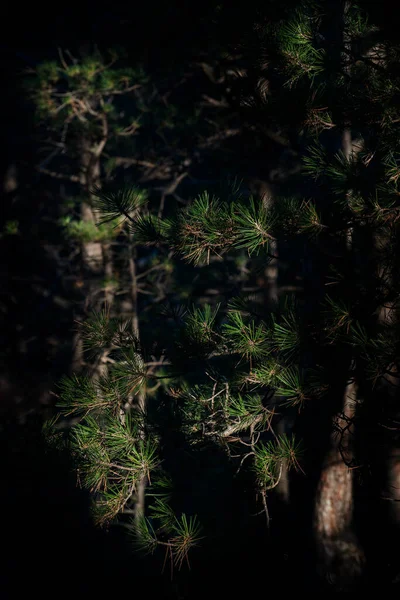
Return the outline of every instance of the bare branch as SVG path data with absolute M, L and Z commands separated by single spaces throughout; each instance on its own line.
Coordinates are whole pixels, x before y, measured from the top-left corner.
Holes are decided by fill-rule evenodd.
M 131 125 L 127 127 L 123 130 L 117 133 L 118 136 L 129 136 L 134 135 L 139 128 L 139 125 L 135 123 L 132 123 Z
M 78 60 L 74 58 L 69 50 L 65 50 L 66 54 L 68 54 L 69 57 L 74 64 L 74 65 L 77 64 Z
M 254 453 L 253 451 L 244 455 L 241 460 L 238 468 L 235 474 L 236 475 L 238 474 L 246 458 L 248 458 L 250 456 L 254 455 Z
M 211 105 L 212 106 L 224 108 L 229 108 L 229 106 L 228 102 L 224 99 L 221 100 L 215 99 L 203 93 L 202 98 L 207 101 L 204 104 L 207 106 Z
M 234 432 L 235 434 L 237 430 L 240 425 L 239 423 L 235 423 L 228 427 L 224 431 L 220 433 L 220 437 L 225 438 L 230 437 Z M 252 424 L 254 426 L 260 422 L 264 419 L 264 415 L 263 414 L 256 416 Z
M 79 183 L 79 177 L 75 175 L 68 175 L 60 173 L 47 169 L 43 167 L 37 166 L 36 169 L 37 170 L 42 173 L 50 176 L 56 179 L 66 180 L 74 182 Z
M 159 270 L 165 268 L 165 265 L 161 264 L 158 264 L 141 273 L 142 274 L 137 275 L 136 279 L 138 280 L 148 275 L 148 273 L 153 272 L 151 271 Z
M 101 117 L 102 124 L 103 128 L 103 136 L 99 143 L 94 152 L 94 156 L 98 158 L 101 154 L 107 142 L 108 138 L 108 123 L 107 118 L 105 114 L 104 113 Z
M 149 161 L 131 158 L 119 157 L 115 157 L 114 161 L 117 166 L 125 166 L 127 167 L 133 165 L 137 165 L 147 167 L 152 169 L 157 167 L 156 163 L 153 163 Z
M 68 68 L 68 66 L 64 58 L 62 51 L 60 47 L 57 48 L 60 59 L 60 61 L 64 69 L 67 70 Z
M 108 91 L 108 90 L 102 92 L 103 95 L 118 95 L 125 94 L 129 92 L 133 91 L 142 87 L 142 85 L 140 84 L 135 84 L 133 85 L 128 87 L 123 89 L 124 90 L 112 90 Z
M 199 148 L 207 148 L 211 146 L 217 142 L 221 142 L 229 138 L 236 136 L 240 134 L 242 130 L 240 129 L 227 129 L 208 138 L 206 140 L 199 144 Z

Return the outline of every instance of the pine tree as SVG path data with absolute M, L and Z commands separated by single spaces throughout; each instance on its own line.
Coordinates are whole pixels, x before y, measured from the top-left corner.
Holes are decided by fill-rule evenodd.
M 81 380 L 68 380 L 61 394 L 66 411 L 77 411 L 86 416 L 73 435 L 75 453 L 84 460 L 81 469 L 88 487 L 96 492 L 105 521 L 123 512 L 143 474 L 151 481 L 160 468 L 150 416 L 133 407 L 123 409 L 127 394 L 156 387 L 173 400 L 183 435 L 191 446 L 218 444 L 241 470 L 250 468 L 262 511 L 269 526 L 268 498 L 280 480 L 284 466 L 310 475 L 316 460 L 320 481 L 315 497 L 314 531 L 321 572 L 340 591 L 349 591 L 364 568 L 364 553 L 353 529 L 354 472 L 367 473 L 375 457 L 365 442 L 383 420 L 388 428 L 395 421 L 399 363 L 397 305 L 400 291 L 395 274 L 398 267 L 398 207 L 399 135 L 397 102 L 400 89 L 398 66 L 400 46 L 371 23 L 366 10 L 354 3 L 307 2 L 267 33 L 275 53 L 272 67 L 283 83 L 262 108 L 285 125 L 283 106 L 296 105 L 297 132 L 304 147 L 303 174 L 307 192 L 275 198 L 274 204 L 246 196 L 238 186 L 220 198 L 205 192 L 174 216 L 163 220 L 150 215 L 132 219 L 131 230 L 140 242 L 166 247 L 198 269 L 246 250 L 254 265 L 277 260 L 275 253 L 283 241 L 301 253 L 303 293 L 296 297 L 282 294 L 273 312 L 251 297 L 240 296 L 216 307 L 202 306 L 167 314 L 172 334 L 147 348 L 126 337 L 127 350 L 118 338 L 118 325 L 109 320 L 89 331 L 101 345 L 108 343 L 117 356 L 106 387 L 87 390 Z M 175 552 L 178 565 L 200 535 L 194 518 L 173 516 L 163 493 L 152 506 L 154 520 L 143 518 L 137 538 L 150 549 L 162 542 Z M 297 431 L 304 434 L 302 444 L 298 435 L 276 435 L 276 424 L 286 409 L 297 414 Z M 291 114 L 286 127 L 294 127 Z M 279 413 L 274 399 L 279 398 Z
M 142 68 L 130 69 L 117 66 L 118 54 L 110 51 L 110 57 L 104 57 L 97 51 L 79 58 L 59 49 L 59 61 L 45 61 L 39 64 L 26 82 L 28 93 L 34 102 L 36 119 L 41 131 L 41 145 L 49 152 L 36 168 L 39 172 L 59 181 L 69 182 L 68 199 L 68 214 L 60 219 L 67 242 L 79 246 L 81 258 L 77 285 L 81 286 L 86 306 L 99 309 L 104 302 L 110 309 L 114 301 L 117 285 L 112 244 L 121 232 L 118 218 L 98 226 L 98 214 L 95 209 L 93 190 L 100 187 L 105 180 L 106 153 L 122 151 L 127 144 L 126 140 L 135 135 L 140 127 L 139 90 L 148 82 Z M 73 369 L 79 369 L 82 365 L 82 351 L 79 331 L 74 342 Z M 123 111 L 125 97 L 133 97 L 135 110 Z M 78 320 L 82 315 L 82 310 L 76 316 Z M 71 196 L 75 190 L 75 199 Z

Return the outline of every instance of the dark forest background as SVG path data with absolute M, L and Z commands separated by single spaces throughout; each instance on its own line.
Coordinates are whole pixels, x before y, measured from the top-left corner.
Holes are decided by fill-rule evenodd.
M 2 235 L 0 241 L 0 444 L 1 448 L 0 509 L 3 555 L 0 570 L 1 598 L 18 598 L 27 593 L 49 596 L 86 593 L 92 597 L 127 593 L 150 597 L 189 598 L 284 593 L 310 593 L 324 590 L 314 573 L 312 550 L 301 535 L 306 507 L 299 506 L 299 517 L 286 515 L 279 506 L 271 508 L 282 524 L 273 541 L 266 541 L 266 534 L 255 523 L 254 531 L 244 530 L 235 522 L 226 537 L 226 548 L 215 551 L 211 545 L 193 562 L 193 568 L 172 582 L 169 571 L 162 573 L 162 566 L 141 561 L 132 554 L 121 533 L 98 532 L 91 524 L 88 495 L 76 487 L 68 459 L 46 449 L 41 434 L 42 419 L 50 414 L 55 401 L 52 394 L 60 377 L 69 370 L 72 358 L 72 336 L 76 290 L 71 288 L 55 256 L 49 250 L 61 234 L 56 225 L 60 201 L 59 186 L 36 171 L 38 144 L 32 107 L 21 85 L 23 70 L 44 60 L 57 59 L 57 47 L 69 49 L 72 54 L 117 47 L 126 51 L 126 64 L 142 63 L 150 77 L 176 78 L 176 72 L 207 54 L 211 61 L 221 48 L 235 46 L 241 39 L 251 39 L 252 25 L 259 15 L 267 18 L 280 9 L 279 2 L 248 1 L 224 2 L 177 0 L 167 1 L 114 2 L 103 8 L 98 2 L 8 6 L 3 14 L 3 31 L 0 43 L 0 57 L 2 70 L 1 121 L 3 156 L 0 166 L 2 182 L 17 179 L 17 187 L 3 188 L 0 215 L 0 231 L 11 219 L 19 222 L 19 235 Z M 215 180 L 219 175 L 243 177 L 253 189 L 265 185 L 273 189 L 299 185 L 295 171 L 296 158 L 250 128 L 239 141 L 233 139 L 204 158 L 193 173 L 200 180 Z M 388 589 L 382 579 L 391 543 L 390 527 L 368 512 L 360 525 L 365 543 L 373 549 L 378 527 L 386 527 L 385 565 L 380 565 L 380 549 L 376 547 L 376 592 Z M 390 2 L 370 3 L 375 20 L 395 35 L 397 28 Z M 244 502 L 241 491 L 234 487 L 224 491 L 230 500 L 221 507 Z M 193 87 L 205 85 L 200 71 L 193 78 Z M 285 11 L 297 4 L 292 0 L 285 3 Z M 188 183 L 180 195 L 192 193 Z M 234 117 L 240 123 L 240 113 Z

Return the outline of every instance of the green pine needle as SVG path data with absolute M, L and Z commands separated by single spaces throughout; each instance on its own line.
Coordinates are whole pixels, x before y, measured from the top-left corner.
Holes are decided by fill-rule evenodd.
M 180 570 L 185 559 L 188 561 L 188 554 L 190 550 L 199 545 L 199 543 L 203 538 L 201 535 L 202 528 L 198 521 L 196 516 L 192 517 L 193 516 L 188 517 L 184 514 L 182 514 L 181 518 L 175 520 L 174 528 L 175 536 L 168 541 L 171 545 L 175 563 Z
M 233 311 L 228 314 L 228 322 L 223 325 L 224 332 L 235 350 L 248 358 L 260 358 L 268 354 L 271 349 L 267 333 L 262 323 L 257 325 L 254 321 L 245 323 L 240 312 Z
M 64 376 L 59 383 L 60 395 L 60 399 L 57 405 L 63 415 L 68 415 L 75 414 L 81 416 L 87 415 L 91 411 L 100 409 L 109 405 L 109 402 L 100 396 L 93 381 L 89 377 L 73 375 L 71 376 Z
M 174 530 L 174 526 L 176 518 L 174 513 L 171 507 L 165 500 L 160 498 L 156 498 L 153 504 L 149 508 L 151 515 L 152 519 L 156 520 L 160 524 L 160 528 L 164 534 L 166 533 L 170 533 Z
M 154 215 L 150 214 L 137 214 L 130 219 L 129 228 L 134 235 L 135 242 L 146 246 L 158 245 L 166 241 L 168 236 L 169 224 L 168 220 L 163 220 L 163 221 Z
M 143 516 L 133 522 L 131 526 L 133 546 L 144 555 L 153 554 L 158 546 L 158 540 L 150 519 Z
M 116 220 L 125 219 L 132 221 L 136 212 L 147 204 L 148 199 L 146 191 L 135 187 L 122 187 L 115 191 L 111 190 L 110 191 L 100 188 L 95 188 L 92 192 L 96 199 L 93 206 L 101 213 L 102 217 L 100 223 L 101 224 Z
M 85 348 L 91 350 L 96 350 L 106 348 L 110 348 L 117 342 L 116 337 L 119 330 L 120 324 L 118 319 L 110 317 L 109 310 L 105 309 L 97 312 L 93 312 L 88 319 L 81 324 L 83 343 Z
M 268 250 L 270 242 L 275 239 L 272 234 L 274 223 L 272 216 L 261 199 L 257 201 L 251 196 L 247 203 L 242 202 L 235 207 L 234 218 L 237 229 L 236 238 L 234 244 L 236 248 L 244 248 L 248 251 L 249 255 L 258 254 L 262 249 Z

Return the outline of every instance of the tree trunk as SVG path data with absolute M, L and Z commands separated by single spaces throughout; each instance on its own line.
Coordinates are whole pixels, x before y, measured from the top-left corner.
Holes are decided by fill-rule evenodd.
M 390 522 L 400 529 L 400 452 L 398 428 L 394 435 L 393 427 L 384 431 L 384 435 L 386 451 L 386 456 L 384 468 L 385 474 L 385 478 L 384 488 L 381 494 L 389 503 L 388 508 Z M 394 426 L 400 421 L 400 412 L 398 408 L 399 386 L 399 378 L 390 374 L 386 374 L 384 383 L 385 395 L 385 400 L 387 400 L 388 412 L 388 416 Z M 396 300 L 392 302 L 385 302 L 379 311 L 378 319 L 380 323 L 394 325 L 398 320 L 398 309 L 396 305 Z M 387 236 L 383 239 L 378 236 L 375 241 L 376 248 L 385 253 L 390 253 L 390 241 Z M 387 286 L 390 287 L 393 285 L 393 278 L 384 267 L 379 266 L 378 271 L 378 276 L 384 278 Z
M 343 412 L 335 415 L 329 450 L 324 461 L 317 490 L 315 504 L 314 527 L 319 565 L 319 573 L 331 584 L 335 587 L 335 591 L 348 591 L 362 574 L 365 560 L 363 551 L 352 528 L 353 514 L 353 471 L 349 466 L 353 456 L 353 422 L 357 397 L 357 386 L 355 382 L 351 382 L 346 386 L 343 405 Z
M 268 307 L 273 310 L 278 303 L 279 299 L 280 291 L 278 280 L 279 274 L 279 259 L 274 259 L 265 267 L 263 284 L 266 289 L 266 293 L 262 301 L 266 301 Z M 269 209 L 274 201 L 272 190 L 268 182 L 258 179 L 254 179 L 250 185 L 251 192 L 259 196 Z M 279 482 L 275 489 L 281 501 L 287 506 L 289 502 L 289 480 L 286 459 L 283 459 L 282 472 Z M 280 436 L 286 433 L 286 420 L 283 416 L 276 425 L 276 434 Z M 271 240 L 269 250 L 272 255 L 278 256 L 278 247 L 276 241 Z M 279 414 L 278 401 L 276 408 Z
M 104 286 L 104 278 L 112 279 L 113 273 L 113 261 L 109 245 L 101 242 L 90 241 L 82 243 L 82 264 L 85 275 L 85 309 L 94 309 L 99 310 L 105 302 L 108 311 L 114 302 L 114 294 L 111 286 L 106 284 L 104 297 L 98 293 L 99 280 Z M 82 143 L 80 182 L 81 188 L 89 200 L 93 199 L 92 191 L 94 187 L 100 187 L 100 157 L 90 147 L 89 142 L 85 139 Z M 74 372 L 79 371 L 84 363 L 82 342 L 79 330 L 75 334 L 73 342 L 73 351 L 72 368 Z M 81 202 L 81 221 L 95 225 L 98 217 L 89 202 Z M 99 365 L 103 363 L 100 359 Z
M 138 310 L 137 274 L 136 272 L 135 251 L 133 244 L 132 235 L 130 235 L 129 254 L 129 268 L 131 288 L 132 323 L 133 332 L 138 341 L 140 339 L 139 319 Z M 135 519 L 137 524 L 144 515 L 145 513 L 145 493 L 147 485 L 147 475 L 144 475 L 138 483 L 136 490 Z M 145 390 L 140 390 L 136 397 L 137 405 L 137 409 L 143 413 L 146 411 L 146 394 Z M 142 439 L 145 440 L 145 433 L 142 432 Z
M 349 467 L 353 460 L 353 449 L 354 423 L 358 389 L 353 358 L 351 357 L 343 397 L 341 412 L 334 416 L 329 449 L 323 464 L 315 501 L 314 528 L 320 572 L 339 591 L 347 591 L 362 573 L 365 559 L 363 551 L 357 539 L 352 526 L 353 514 L 353 471 Z M 330 4 L 333 20 L 329 25 L 331 38 L 337 45 L 337 69 L 342 69 L 342 61 L 341 46 L 350 48 L 349 41 L 346 37 L 344 27 L 345 14 L 349 8 L 349 1 Z M 351 130 L 351 124 L 347 123 L 342 135 L 341 144 L 344 155 L 350 160 L 353 149 Z M 353 240 L 353 231 L 350 227 L 346 232 L 345 251 L 350 260 L 354 261 Z M 349 68 L 344 64 L 344 69 L 350 74 Z
M 362 574 L 365 560 L 363 551 L 352 528 L 353 514 L 353 471 L 350 467 L 354 457 L 353 441 L 354 435 L 354 422 L 358 390 L 354 360 L 350 359 L 349 367 L 341 412 L 334 416 L 329 450 L 324 462 L 316 495 L 314 528 L 316 537 L 317 551 L 320 563 L 320 571 L 338 591 L 346 591 Z M 351 132 L 348 128 L 343 131 L 342 149 L 346 157 L 350 158 L 352 151 L 352 139 Z M 354 260 L 353 245 L 353 230 L 348 228 L 345 241 L 346 253 L 350 260 Z

